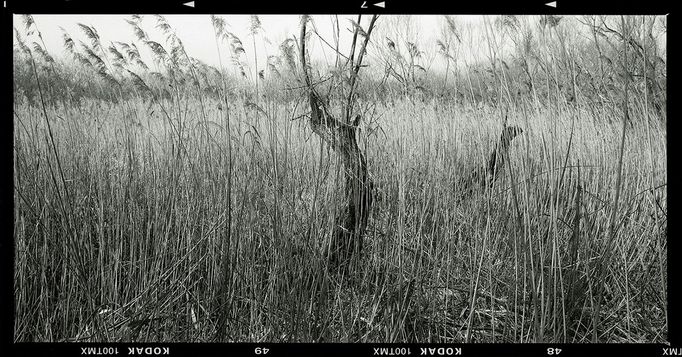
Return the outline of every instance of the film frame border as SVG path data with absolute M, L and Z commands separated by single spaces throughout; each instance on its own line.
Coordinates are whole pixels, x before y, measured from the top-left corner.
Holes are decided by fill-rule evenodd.
M 6 322 L 0 328 L 9 351 L 14 355 L 29 353 L 37 355 L 107 355 L 104 349 L 113 348 L 121 355 L 223 356 L 227 355 L 278 356 L 298 355 L 361 356 L 400 356 L 402 351 L 409 351 L 409 355 L 439 356 L 452 355 L 479 356 L 581 356 L 613 354 L 641 356 L 682 356 L 679 334 L 679 310 L 671 302 L 679 300 L 679 295 L 673 292 L 676 281 L 672 272 L 680 268 L 673 253 L 679 251 L 679 245 L 669 231 L 668 236 L 668 339 L 671 344 L 655 343 L 601 343 L 595 344 L 513 343 L 477 344 L 381 343 L 346 344 L 342 343 L 77 343 L 13 343 L 14 301 L 13 284 L 14 250 L 7 242 L 0 242 L 3 266 L 0 281 L 2 288 L 0 321 Z M 8 70 L 11 64 L 13 15 L 25 13 L 38 14 L 125 14 L 132 13 L 195 14 L 306 14 L 412 14 L 416 15 L 475 14 L 571 15 L 589 14 L 602 15 L 667 15 L 669 26 L 675 27 L 675 14 L 668 3 L 658 0 L 654 2 L 574 0 L 556 0 L 556 7 L 549 6 L 550 0 L 537 0 L 517 2 L 494 0 L 484 2 L 468 1 L 432 2 L 399 0 L 383 0 L 385 7 L 375 6 L 380 0 L 356 0 L 332 3 L 319 0 L 301 0 L 290 3 L 219 2 L 214 0 L 195 0 L 192 8 L 187 0 L 144 2 L 127 0 L 104 2 L 96 2 L 85 0 L 35 0 L 29 1 L 3 0 L 4 50 L 3 63 Z M 11 212 L 13 181 L 11 174 L 4 174 L 2 178 L 3 187 L 12 188 L 0 190 L 0 208 Z M 0 155 L 6 168 L 12 165 L 12 141 L 6 139 Z M 668 189 L 668 202 L 676 202 L 677 191 L 672 184 Z M 675 83 L 676 73 L 674 66 L 668 66 L 668 83 Z M 7 226 L 13 225 L 11 215 L 4 214 L 1 225 Z M 6 94 L 13 86 L 9 76 L 4 76 Z M 6 120 L 4 133 L 12 132 L 12 121 Z M 678 56 L 672 51 L 668 51 L 668 64 Z M 668 121 L 668 130 L 675 131 L 675 121 Z M 667 111 L 669 116 L 677 111 L 669 105 Z M 668 85 L 668 97 L 676 87 Z M 668 205 L 669 210 L 676 212 L 674 205 Z M 673 162 L 668 154 L 668 167 Z

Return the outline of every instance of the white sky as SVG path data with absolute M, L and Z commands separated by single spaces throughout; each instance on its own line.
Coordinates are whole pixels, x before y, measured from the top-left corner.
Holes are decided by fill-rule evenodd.
M 33 15 L 36 24 L 43 37 L 48 53 L 60 58 L 66 55 L 63 44 L 61 27 L 65 29 L 77 43 L 80 39 L 88 44 L 77 24 L 80 23 L 95 27 L 103 44 L 107 45 L 113 41 L 130 42 L 135 39 L 131 26 L 125 21 L 130 15 Z M 189 55 L 216 67 L 219 65 L 213 29 L 209 15 L 164 15 L 168 22 L 182 41 Z M 256 38 L 256 52 L 259 61 L 258 68 L 263 70 L 267 55 L 278 54 L 280 44 L 285 38 L 299 35 L 300 15 L 259 15 L 263 30 Z M 426 50 L 435 51 L 435 41 L 440 37 L 443 15 L 412 15 L 412 20 L 415 28 L 413 41 Z M 225 15 L 221 16 L 228 25 L 227 30 L 233 33 L 242 40 L 246 53 L 246 60 L 251 68 L 253 64 L 253 43 L 249 33 L 250 15 Z M 329 43 L 333 43 L 333 15 L 314 15 L 313 20 L 320 35 Z M 356 19 L 357 15 L 339 15 L 341 33 L 340 44 L 341 52 L 347 54 L 352 36 L 350 19 Z M 313 34 L 311 40 L 313 56 L 318 59 L 332 61 L 334 52 Z M 165 45 L 164 36 L 155 28 L 156 19 L 149 15 L 144 15 L 141 26 L 148 34 L 151 39 Z M 483 16 L 458 16 L 457 20 L 462 25 L 475 27 L 483 22 Z M 25 35 L 24 26 L 20 15 L 14 15 L 14 25 L 22 36 Z M 387 26 L 391 19 L 392 15 L 382 15 L 377 22 L 379 26 Z M 223 63 L 226 67 L 228 49 L 227 45 L 223 43 L 220 50 L 223 55 Z M 144 61 L 151 65 L 149 55 L 145 56 L 144 47 L 139 45 Z M 370 16 L 363 16 L 363 27 L 367 26 Z M 376 40 L 384 41 L 383 37 Z
M 418 63 L 431 71 L 442 71 L 445 67 L 445 60 L 438 56 L 436 41 L 442 37 L 445 20 L 443 15 L 381 15 L 377 22 L 377 28 L 372 35 L 372 41 L 385 42 L 388 36 L 405 52 L 405 42 L 414 42 L 423 53 Z M 47 51 L 56 58 L 66 56 L 60 27 L 65 29 L 75 41 L 89 43 L 77 24 L 81 23 L 96 28 L 102 42 L 107 48 L 111 41 L 129 42 L 136 40 L 130 25 L 125 21 L 131 15 L 33 15 L 34 20 L 43 37 Z M 221 15 L 227 24 L 227 29 L 241 39 L 246 53 L 239 59 L 248 66 L 247 70 L 252 76 L 255 72 L 254 61 L 258 60 L 257 70 L 265 69 L 267 56 L 279 54 L 279 46 L 284 39 L 299 35 L 300 15 L 259 15 L 262 31 L 256 36 L 254 57 L 254 42 L 249 32 L 251 15 Z M 188 54 L 216 68 L 220 67 L 213 29 L 209 15 L 164 15 L 166 19 L 183 43 Z M 492 23 L 496 16 L 490 15 L 457 15 L 453 17 L 463 40 L 455 57 L 471 63 L 478 61 L 488 61 L 489 51 L 486 39 L 485 23 Z M 312 59 L 332 64 L 334 59 L 334 51 L 316 35 L 312 34 L 309 41 L 309 48 Z M 312 20 L 320 36 L 333 45 L 334 15 L 314 15 Z M 356 20 L 358 15 L 339 15 L 340 33 L 340 52 L 347 55 L 352 37 L 350 19 Z M 156 28 L 156 20 L 154 16 L 144 14 L 141 26 L 151 39 L 166 46 L 165 36 Z M 14 26 L 29 44 L 36 38 L 25 38 L 26 33 L 21 15 L 14 15 Z M 230 66 L 228 43 L 221 42 L 222 63 L 226 69 L 235 68 Z M 147 46 L 137 43 L 143 59 L 150 67 L 154 68 Z M 585 26 L 570 27 L 569 33 L 576 38 L 583 36 L 580 32 Z M 538 16 L 519 16 L 520 21 L 530 24 L 538 20 Z M 498 52 L 508 52 L 511 41 L 505 41 L 505 48 L 495 47 Z M 366 29 L 371 16 L 367 15 L 363 17 L 362 26 Z M 574 17 L 565 15 L 563 23 L 575 21 Z M 501 34 L 497 29 L 492 35 L 498 41 Z M 666 42 L 661 42 L 664 49 Z

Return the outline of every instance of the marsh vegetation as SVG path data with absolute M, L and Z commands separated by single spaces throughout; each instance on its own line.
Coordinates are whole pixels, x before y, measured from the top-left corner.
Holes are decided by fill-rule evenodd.
M 246 63 L 250 44 L 264 39 L 258 16 L 251 17 L 251 38 L 237 39 L 221 17 L 205 17 L 215 30 L 208 35 L 223 58 L 221 69 L 193 59 L 164 16 L 132 16 L 125 25 L 135 36 L 128 42 L 102 43 L 95 26 L 81 25 L 83 41 L 64 31 L 65 59 L 46 52 L 39 23 L 26 15 L 15 19 L 14 86 L 14 165 L 15 341 L 137 341 L 418 342 L 661 342 L 667 340 L 667 205 L 666 56 L 659 39 L 666 36 L 665 17 L 485 17 L 479 33 L 460 25 L 456 16 L 446 17 L 436 47 L 426 50 L 409 31 L 410 17 L 377 17 L 375 33 L 368 33 L 370 18 L 315 17 L 315 21 L 338 21 L 358 38 L 356 57 L 367 37 L 367 60 L 355 69 L 347 48 L 326 66 L 310 60 L 307 85 L 301 69 L 300 37 L 273 45 L 277 54 Z M 348 206 L 348 160 L 310 126 L 316 101 L 335 118 L 354 127 L 352 134 L 365 163 L 373 199 L 363 227 L 351 236 L 363 249 L 345 258 L 345 270 L 330 270 L 329 245 L 335 235 L 348 231 L 338 220 Z M 523 128 L 508 146 L 504 164 L 489 185 L 470 186 L 465 179 L 487 164 L 505 125 Z M 334 48 L 334 39 L 314 40 L 314 23 L 308 22 L 308 42 Z M 445 71 L 431 71 L 428 64 L 437 56 L 447 63 Z M 482 45 L 486 56 L 473 60 L 462 53 Z M 158 39 L 145 32 L 145 25 L 163 33 Z M 154 63 L 147 63 L 141 49 L 148 51 Z M 320 97 L 309 99 L 312 85 Z

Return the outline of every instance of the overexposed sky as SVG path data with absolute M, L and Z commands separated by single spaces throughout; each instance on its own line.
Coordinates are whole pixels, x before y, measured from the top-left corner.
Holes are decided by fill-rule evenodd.
M 100 36 L 102 44 L 108 46 L 110 42 L 117 41 L 129 43 L 135 40 L 132 28 L 124 19 L 130 19 L 130 15 L 33 15 L 34 20 L 43 37 L 48 52 L 56 57 L 66 57 L 66 53 L 63 44 L 61 27 L 78 43 L 79 40 L 88 43 L 77 23 L 94 27 Z M 219 63 L 213 28 L 209 15 L 164 15 L 168 22 L 182 41 L 189 55 L 218 68 Z M 300 15 L 259 15 L 263 30 L 255 37 L 255 52 L 259 60 L 258 69 L 263 69 L 268 55 L 279 54 L 279 46 L 285 38 L 299 37 Z M 415 42 L 420 47 L 434 52 L 436 40 L 442 37 L 441 31 L 444 21 L 443 15 L 411 15 L 412 26 L 407 41 Z M 334 43 L 333 30 L 335 26 L 335 15 L 316 15 L 311 17 L 320 36 L 310 35 L 312 56 L 319 60 L 333 61 L 334 51 L 319 38 L 321 37 L 330 44 Z M 249 31 L 251 20 L 251 15 L 222 15 L 228 25 L 227 29 L 241 39 L 247 54 L 243 58 L 252 69 L 254 65 L 254 42 Z M 357 20 L 357 15 L 338 15 L 341 36 L 339 40 L 341 53 L 348 54 L 352 36 L 350 19 Z M 383 15 L 378 19 L 377 41 L 385 41 L 386 35 L 403 29 L 395 25 L 397 19 L 391 15 Z M 156 19 L 150 15 L 144 15 L 141 26 L 148 34 L 151 39 L 165 45 L 165 37 L 156 27 Z M 457 21 L 463 26 L 475 27 L 483 23 L 483 16 L 468 15 L 464 16 L 457 15 Z M 21 16 L 14 15 L 14 26 L 23 37 L 26 33 Z M 221 49 L 223 66 L 229 66 L 228 45 L 222 42 Z M 138 44 L 145 62 L 151 63 L 149 53 L 145 54 L 144 46 Z M 371 16 L 363 16 L 362 26 L 366 27 Z
M 455 39 L 447 29 L 445 17 L 441 15 L 380 15 L 370 41 L 382 45 L 370 49 L 367 63 L 372 67 L 373 60 L 381 61 L 392 56 L 386 45 L 390 39 L 403 55 L 407 56 L 407 47 L 413 42 L 421 52 L 415 64 L 423 67 L 430 71 L 443 71 L 447 61 L 439 55 L 437 41 L 449 36 L 452 44 L 450 55 L 458 60 L 457 65 L 481 61 L 489 63 L 494 56 L 505 59 L 512 49 L 512 42 L 503 27 L 495 26 L 496 15 L 456 15 L 451 17 L 455 22 L 459 38 Z M 145 62 L 155 71 L 150 50 L 135 38 L 132 27 L 125 21 L 131 15 L 33 15 L 34 21 L 43 38 L 47 51 L 54 57 L 69 58 L 65 52 L 61 27 L 73 38 L 76 44 L 80 42 L 89 43 L 78 25 L 79 23 L 96 28 L 103 46 L 107 47 L 113 42 L 136 43 Z M 239 61 L 244 64 L 250 76 L 266 68 L 268 55 L 280 55 L 280 44 L 286 39 L 300 36 L 300 15 L 258 15 L 262 27 L 254 38 L 250 32 L 252 15 L 217 15 L 225 20 L 228 30 L 242 40 L 245 53 L 240 55 Z M 229 45 L 224 41 L 220 42 L 220 53 L 223 58 L 219 58 L 213 26 L 209 15 L 163 15 L 184 45 L 188 55 L 217 68 L 222 64 L 225 69 L 235 68 L 231 64 Z M 314 15 L 309 29 L 313 28 L 318 31 L 309 35 L 308 47 L 312 60 L 330 64 L 334 64 L 334 31 L 337 18 L 340 30 L 339 51 L 345 55 L 349 54 L 353 28 L 351 20 L 357 20 L 357 15 Z M 585 31 L 587 26 L 577 23 L 577 16 L 563 16 L 562 23 L 569 41 L 592 40 Z M 151 39 L 167 47 L 165 36 L 157 27 L 157 19 L 152 15 L 142 15 L 141 27 Z M 13 15 L 14 26 L 29 45 L 38 40 L 35 34 L 28 36 L 21 15 Z M 540 16 L 521 15 L 516 17 L 523 27 L 529 28 L 537 25 Z M 657 30 L 657 41 L 665 49 L 665 37 Z M 364 15 L 360 24 L 366 29 L 371 16 Z M 618 17 L 608 16 L 612 19 L 620 21 Z

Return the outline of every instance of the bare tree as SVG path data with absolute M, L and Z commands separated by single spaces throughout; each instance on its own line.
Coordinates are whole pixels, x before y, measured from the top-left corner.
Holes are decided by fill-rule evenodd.
M 346 109 L 342 111 L 344 117 L 340 121 L 332 115 L 328 103 L 324 101 L 316 90 L 311 79 L 306 61 L 306 28 L 309 18 L 304 15 L 301 22 L 300 45 L 300 57 L 310 108 L 310 122 L 312 130 L 341 157 L 344 166 L 345 186 L 345 207 L 336 219 L 327 253 L 330 263 L 334 266 L 347 264 L 354 253 L 358 255 L 362 248 L 362 236 L 366 228 L 373 199 L 373 184 L 367 173 L 367 162 L 365 156 L 359 147 L 356 139 L 357 129 L 361 119 L 359 114 L 354 116 L 355 90 L 359 71 L 378 15 L 374 15 L 371 19 L 367 31 L 363 30 L 358 23 L 355 27 L 350 54 L 347 59 L 349 74 Z M 356 49 L 360 44 L 359 51 L 355 57 Z M 365 40 L 358 41 L 361 36 Z

